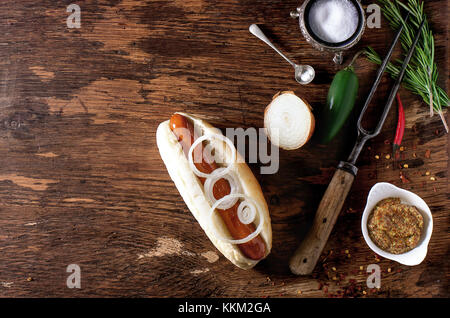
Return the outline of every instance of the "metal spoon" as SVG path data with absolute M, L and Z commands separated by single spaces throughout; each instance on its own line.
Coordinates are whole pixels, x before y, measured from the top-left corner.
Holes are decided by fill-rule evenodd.
M 249 28 L 250 33 L 251 33 L 271 47 L 274 50 L 293 66 L 295 70 L 295 80 L 299 83 L 303 85 L 309 84 L 315 77 L 315 73 L 314 68 L 309 65 L 298 65 L 293 62 L 287 57 L 279 50 L 275 47 L 256 24 L 252 24 Z

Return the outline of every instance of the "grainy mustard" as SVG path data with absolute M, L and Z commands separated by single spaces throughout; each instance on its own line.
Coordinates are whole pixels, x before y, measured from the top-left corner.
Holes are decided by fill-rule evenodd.
M 418 245 L 423 229 L 423 217 L 416 207 L 408 205 L 402 204 L 400 198 L 390 198 L 379 201 L 369 216 L 367 225 L 370 238 L 377 246 L 383 250 L 393 254 L 401 254 L 410 251 Z

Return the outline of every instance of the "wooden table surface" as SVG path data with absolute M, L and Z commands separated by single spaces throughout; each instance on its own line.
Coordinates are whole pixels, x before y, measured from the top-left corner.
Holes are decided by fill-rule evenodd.
M 2 0 L 0 7 L 0 297 L 45 296 L 81 297 L 106 296 L 154 297 L 158 296 L 235 297 L 320 297 L 344 294 L 366 297 L 448 297 L 449 196 L 448 185 L 449 139 L 437 115 L 429 119 L 426 105 L 406 90 L 400 90 L 406 109 L 406 130 L 400 164 L 408 163 L 409 169 L 399 169 L 386 155 L 390 153 L 396 122 L 396 110 L 391 112 L 382 133 L 366 146 L 358 162 L 360 171 L 323 254 L 323 258 L 312 276 L 296 277 L 288 270 L 288 260 L 308 229 L 322 195 L 339 160 L 347 158 L 355 136 L 354 117 L 328 148 L 313 142 L 296 151 L 280 151 L 280 169 L 276 175 L 259 175 L 259 164 L 251 164 L 269 205 L 273 230 L 273 249 L 268 258 L 249 271 L 240 270 L 219 254 L 195 221 L 179 195 L 160 158 L 155 137 L 157 125 L 177 110 L 199 115 L 218 127 L 262 127 L 263 111 L 275 93 L 281 90 L 292 90 L 307 99 L 316 111 L 324 104 L 329 84 L 338 68 L 331 63 L 331 54 L 315 51 L 302 37 L 296 21 L 289 18 L 289 13 L 299 5 L 298 0 L 229 0 L 225 1 L 199 0 L 89 0 L 76 2 L 81 7 L 81 28 L 68 28 L 66 7 L 74 1 Z M 415 192 L 427 202 L 433 212 L 434 228 L 427 257 L 420 266 L 409 267 L 375 256 L 364 242 L 360 227 L 361 216 L 369 189 L 382 180 Z M 448 91 L 448 1 L 426 0 L 426 9 L 436 38 L 436 56 L 442 84 Z M 250 23 L 258 23 L 276 44 L 297 61 L 313 65 L 317 71 L 317 79 L 307 87 L 298 85 L 288 64 L 247 31 Z M 394 34 L 382 18 L 382 29 L 367 29 L 360 43 L 348 53 L 347 57 L 369 44 L 384 55 Z M 361 57 L 356 64 L 360 85 L 356 116 L 373 80 L 377 68 Z M 381 289 L 368 290 L 366 269 L 369 264 L 379 264 L 382 271 Z M 81 288 L 67 288 L 68 264 L 78 264 L 81 270 Z M 373 109 L 382 107 L 392 83 L 386 76 L 372 104 Z M 401 183 L 400 172 L 410 181 Z M 377 121 L 373 113 L 368 124 Z

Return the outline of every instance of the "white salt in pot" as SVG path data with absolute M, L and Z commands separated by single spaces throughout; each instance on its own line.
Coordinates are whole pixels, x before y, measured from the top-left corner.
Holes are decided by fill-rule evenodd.
M 380 256 L 397 262 L 404 265 L 411 266 L 420 264 L 426 256 L 430 239 L 432 234 L 433 226 L 433 219 L 430 209 L 423 199 L 411 192 L 397 187 L 389 183 L 382 182 L 374 185 L 370 191 L 367 199 L 367 203 L 362 216 L 361 225 L 363 236 L 370 249 Z M 389 198 L 401 198 L 401 203 L 415 206 L 423 216 L 424 226 L 419 243 L 414 249 L 402 254 L 392 254 L 381 249 L 373 242 L 368 233 L 367 223 L 369 216 L 376 204 L 382 200 Z
M 355 7 L 358 17 L 357 27 L 354 33 L 348 38 L 340 42 L 327 42 L 314 33 L 313 31 L 308 17 L 311 9 L 318 1 L 324 1 L 322 0 L 305 0 L 301 6 L 296 9 L 296 11 L 291 12 L 291 17 L 295 18 L 299 18 L 299 23 L 301 31 L 304 37 L 312 46 L 321 51 L 327 51 L 335 53 L 333 60 L 336 64 L 342 64 L 343 60 L 343 52 L 357 44 L 364 32 L 366 21 L 364 10 L 359 0 L 348 0 Z

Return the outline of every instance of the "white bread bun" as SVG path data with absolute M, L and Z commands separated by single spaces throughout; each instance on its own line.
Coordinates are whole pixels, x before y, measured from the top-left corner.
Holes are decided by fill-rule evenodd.
M 286 150 L 294 150 L 303 146 L 311 137 L 314 131 L 315 125 L 315 120 L 310 106 L 307 102 L 296 95 L 291 91 L 285 91 L 276 94 L 273 98 L 271 103 L 267 107 L 264 114 L 264 125 L 266 134 L 274 145 Z
M 185 203 L 208 237 L 220 252 L 234 264 L 243 269 L 249 269 L 256 265 L 258 261 L 249 259 L 245 257 L 236 245 L 217 239 L 214 234 L 210 229 L 209 215 L 211 206 L 205 195 L 203 186 L 198 177 L 194 174 L 184 153 L 181 145 L 170 128 L 168 120 L 160 124 L 157 130 L 157 145 L 159 149 L 161 157 L 165 164 L 171 178 L 174 182 Z M 241 185 L 242 193 L 252 198 L 260 206 L 264 221 L 263 229 L 260 234 L 266 245 L 266 252 L 265 257 L 270 253 L 272 242 L 272 235 L 271 222 L 267 204 L 265 200 L 260 186 L 252 172 L 238 152 L 236 151 L 237 156 L 236 161 L 231 170 L 234 172 Z M 193 116 L 183 113 L 179 113 L 192 121 L 196 129 L 200 128 L 203 134 L 208 132 L 222 135 L 220 131 L 204 121 Z M 217 231 L 223 233 L 222 236 L 229 236 L 227 228 L 216 212 L 213 218 L 213 224 Z M 216 154 L 225 159 L 222 162 L 231 162 L 231 152 L 228 147 L 215 147 Z M 258 213 L 255 219 L 255 224 L 260 224 Z M 227 149 L 224 154 L 223 149 Z

